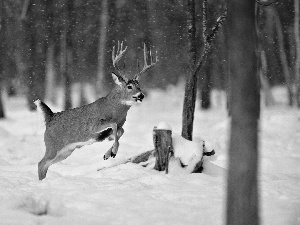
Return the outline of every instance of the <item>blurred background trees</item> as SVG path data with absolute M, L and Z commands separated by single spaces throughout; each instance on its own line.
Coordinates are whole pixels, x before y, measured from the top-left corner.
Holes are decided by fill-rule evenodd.
M 182 0 L 118 0 L 114 1 L 98 0 L 1 0 L 0 59 L 0 79 L 2 92 L 22 94 L 27 96 L 29 109 L 36 109 L 32 102 L 38 98 L 56 103 L 57 93 L 64 92 L 64 108 L 73 107 L 91 101 L 88 90 L 92 90 L 99 96 L 103 96 L 111 89 L 112 83 L 110 74 L 112 70 L 111 55 L 111 49 L 118 40 L 124 40 L 129 47 L 126 59 L 126 70 L 128 74 L 136 72 L 136 61 L 142 57 L 142 42 L 156 50 L 160 61 L 155 70 L 141 80 L 143 88 L 165 88 L 170 84 L 174 84 L 186 79 L 190 69 L 187 24 L 186 1 Z M 294 106 L 297 102 L 296 82 L 299 82 L 299 66 L 296 62 L 299 54 L 296 50 L 298 45 L 295 37 L 295 9 L 294 0 L 285 0 L 267 7 L 260 7 L 257 15 L 259 39 L 261 50 L 265 52 L 264 77 L 264 82 L 270 86 L 281 84 L 286 85 L 290 97 L 287 104 Z M 198 95 L 202 108 L 206 109 L 210 107 L 210 89 L 214 88 L 226 90 L 228 86 L 226 40 L 225 41 L 226 22 L 220 30 L 213 45 L 212 50 L 198 75 Z M 223 12 L 225 0 L 208 1 L 208 15 L 207 28 L 211 29 L 216 19 Z M 195 1 L 195 14 L 197 52 L 201 52 L 202 26 L 202 1 Z M 71 99 L 72 88 L 78 96 L 78 100 Z

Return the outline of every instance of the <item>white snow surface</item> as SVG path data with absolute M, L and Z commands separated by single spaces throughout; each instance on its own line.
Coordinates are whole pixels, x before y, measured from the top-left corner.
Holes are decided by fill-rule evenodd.
M 149 92 L 143 103 L 130 109 L 124 126 L 125 132 L 120 141 L 120 147 L 116 159 L 103 160 L 103 156 L 113 142 L 98 143 L 75 150 L 69 158 L 50 167 L 46 179 L 38 181 L 37 164 L 44 154 L 45 150 L 43 139 L 44 124 L 40 114 L 27 111 L 24 98 L 18 97 L 5 100 L 7 118 L 0 121 L 0 224 L 30 225 L 35 224 L 89 224 L 131 224 L 199 224 L 212 225 L 225 224 L 227 158 L 229 130 L 229 121 L 225 107 L 225 94 L 217 91 L 213 91 L 213 108 L 206 111 L 200 110 L 197 102 L 196 107 L 194 129 L 194 142 L 188 143 L 177 136 L 175 145 L 182 146 L 180 154 L 188 160 L 189 156 L 203 154 L 195 149 L 202 148 L 202 139 L 206 142 L 208 150 L 215 149 L 216 155 L 205 160 L 203 173 L 193 174 L 177 172 L 180 164 L 177 159 L 170 161 L 170 175 L 127 162 L 128 158 L 153 148 L 152 129 L 161 121 L 165 121 L 171 126 L 174 133 L 180 133 L 183 95 L 183 85 L 163 91 L 156 90 Z M 267 108 L 262 106 L 260 125 L 260 152 L 259 171 L 260 213 L 261 224 L 269 225 L 300 224 L 300 111 L 294 108 L 289 108 L 284 104 L 287 102 L 285 88 L 274 88 L 273 93 L 277 102 L 274 106 Z M 185 155 L 183 151 L 192 152 Z
M 172 127 L 170 126 L 171 125 L 164 121 L 161 121 L 158 125 L 156 129 L 167 130 L 168 130 L 172 131 Z

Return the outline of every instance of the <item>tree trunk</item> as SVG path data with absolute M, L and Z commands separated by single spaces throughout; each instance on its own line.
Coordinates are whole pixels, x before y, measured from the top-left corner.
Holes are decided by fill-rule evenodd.
M 252 225 L 259 224 L 258 207 L 257 173 L 258 167 L 258 123 L 260 108 L 259 84 L 257 70 L 256 43 L 255 14 L 255 1 L 249 0 L 240 1 L 240 0 L 228 1 L 228 16 L 227 20 L 228 26 L 228 36 L 229 70 L 231 78 L 231 116 L 232 114 L 229 153 L 229 165 L 227 195 L 227 224 L 233 225 L 252 224 Z
M 298 108 L 300 108 L 300 68 L 300 40 L 299 23 L 299 19 L 300 15 L 299 10 L 299 0 L 295 0 L 294 3 L 295 12 L 294 21 L 294 28 L 296 51 L 295 70 L 296 88 L 296 99 Z
M 3 101 L 2 98 L 2 86 L 1 77 L 0 80 L 0 119 L 3 118 L 5 118 L 4 107 Z
M 201 108 L 204 109 L 208 109 L 210 106 L 210 101 L 211 81 L 211 72 L 212 68 L 211 63 L 212 61 L 210 57 L 212 57 L 211 53 L 210 55 L 207 59 L 206 70 L 202 78 L 202 84 L 200 92 L 201 92 Z M 207 23 L 208 25 L 207 18 L 207 0 L 203 0 L 203 16 L 202 25 L 203 29 L 202 33 L 204 45 L 205 47 L 208 43 L 207 42 L 208 33 L 207 32 Z
M 293 99 L 293 94 L 292 81 L 291 76 L 289 71 L 287 58 L 284 46 L 284 42 L 283 31 L 280 19 L 276 10 L 273 6 L 270 6 L 266 8 L 266 10 L 270 17 L 271 21 L 275 21 L 275 25 L 278 41 L 279 54 L 281 61 L 283 71 L 287 87 L 288 90 L 289 104 L 291 106 L 293 105 L 294 97 Z
M 38 99 L 43 100 L 45 95 L 45 83 L 46 61 L 46 57 L 47 41 L 48 37 L 46 7 L 45 2 L 36 0 L 30 2 L 28 9 L 28 20 L 26 28 L 30 47 L 29 52 L 29 76 L 27 81 L 28 83 L 28 93 L 27 97 L 30 110 L 34 110 L 37 108 L 33 102 Z
M 190 66 L 186 83 L 185 87 L 185 91 L 182 120 L 182 136 L 188 140 L 192 140 L 193 128 L 194 115 L 196 98 L 197 94 L 197 76 L 194 72 L 195 65 L 196 61 L 196 38 L 195 15 L 195 0 L 187 0 L 187 17 L 188 15 L 187 24 L 188 30 L 189 52 L 189 56 Z
M 65 19 L 63 22 L 63 30 L 61 39 L 62 65 L 61 64 L 63 78 L 64 80 L 65 94 L 64 105 L 64 109 L 70 109 L 72 106 L 71 89 L 71 65 L 73 60 L 72 59 L 72 24 L 73 20 L 72 17 L 74 9 L 73 0 L 67 0 L 66 2 L 65 9 L 64 13 L 65 13 L 64 17 Z
M 224 44 L 226 47 L 226 53 L 225 58 L 226 62 L 224 66 L 227 71 L 226 74 L 226 82 L 225 86 L 226 94 L 226 106 L 227 112 L 229 117 L 231 117 L 231 99 L 232 99 L 231 95 L 232 93 L 230 83 L 231 85 L 231 77 L 229 73 L 229 59 L 228 48 L 229 50 L 228 43 L 228 39 L 225 37 L 228 37 L 229 34 L 227 33 L 229 32 L 228 27 L 228 23 L 225 24 L 224 35 Z
M 55 78 L 54 61 L 54 46 L 52 43 L 52 45 L 48 47 L 47 51 L 46 68 L 46 89 L 45 98 L 53 103 L 55 102 L 55 82 L 56 84 Z
M 173 149 L 172 142 L 172 131 L 170 130 L 156 129 L 156 127 L 154 127 L 153 132 L 153 137 L 154 145 L 155 149 L 156 161 L 154 168 L 155 169 L 159 171 L 163 171 L 165 170 L 167 174 L 168 172 L 168 166 L 170 150 Z
M 227 8 L 225 11 L 217 20 L 214 26 L 208 35 L 206 27 L 206 22 L 204 22 L 204 27 L 205 27 L 203 35 L 204 39 L 204 47 L 200 57 L 196 61 L 196 43 L 195 34 L 196 30 L 195 25 L 195 4 L 193 0 L 190 1 L 188 1 L 188 31 L 190 55 L 190 68 L 185 87 L 185 91 L 183 107 L 182 122 L 182 131 L 181 135 L 188 140 L 192 140 L 193 128 L 194 115 L 196 99 L 197 91 L 197 75 L 202 67 L 205 60 L 212 47 L 212 43 L 219 29 L 225 20 L 227 12 Z M 207 1 L 203 1 L 203 6 L 204 18 L 206 18 L 206 5 Z
M 145 1 L 147 2 L 146 11 L 147 9 L 148 23 L 149 29 L 145 32 L 144 37 L 146 45 L 150 47 L 154 47 L 155 48 L 158 55 L 163 58 L 165 56 L 164 53 L 167 43 L 164 30 L 163 30 L 166 25 L 164 19 L 162 18 L 163 14 L 158 13 L 159 11 L 159 7 L 160 1 L 156 0 L 151 0 L 149 1 Z M 146 83 L 151 83 L 151 82 L 156 79 L 153 77 L 154 73 L 150 70 L 148 75 L 144 78 Z M 164 68 L 162 67 L 163 63 L 158 63 L 155 70 L 156 72 L 155 74 L 163 73 L 164 72 Z
M 3 0 L 0 0 L 0 38 L 0 118 L 4 118 L 5 117 L 4 110 L 4 106 L 2 100 L 2 79 L 4 68 L 4 61 L 5 43 L 5 24 L 4 11 L 4 7 Z
M 105 62 L 107 37 L 107 33 L 109 17 L 108 8 L 109 8 L 108 4 L 108 0 L 102 0 L 101 3 L 101 14 L 99 19 L 100 21 L 99 43 L 98 46 L 98 71 L 97 88 L 97 92 L 99 96 L 105 96 L 104 82 L 105 76 Z
M 209 109 L 211 105 L 211 99 L 210 99 L 212 84 L 212 64 L 211 55 L 210 53 L 207 59 L 206 68 L 203 81 L 203 84 L 201 88 L 201 108 L 204 109 Z
M 55 41 L 54 43 L 55 38 L 55 34 L 53 22 L 54 12 L 54 6 L 53 1 L 47 1 L 46 3 L 47 21 L 47 25 L 49 37 L 47 46 L 46 55 L 46 79 L 45 83 L 46 89 L 45 94 L 45 98 L 53 103 L 55 102 L 55 97 L 56 91 L 55 87 L 56 81 L 56 73 L 54 59 L 54 53 L 56 45 Z
M 273 98 L 270 86 L 269 81 L 267 77 L 267 61 L 265 51 L 261 50 L 261 57 L 260 55 L 261 62 L 260 77 L 261 85 L 265 96 L 265 102 L 266 106 L 274 105 L 274 98 Z

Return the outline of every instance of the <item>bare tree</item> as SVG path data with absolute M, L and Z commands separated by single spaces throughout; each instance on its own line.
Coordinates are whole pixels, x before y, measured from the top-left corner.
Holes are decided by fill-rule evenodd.
M 54 22 L 55 6 L 53 1 L 46 1 L 47 26 L 48 30 L 49 37 L 47 46 L 46 55 L 46 79 L 45 83 L 46 88 L 45 93 L 45 99 L 46 99 L 54 103 L 55 101 L 56 93 L 55 82 L 56 84 L 55 53 L 56 44 L 55 40 L 58 39 L 55 30 L 54 26 Z
M 202 51 L 200 55 L 196 53 L 196 43 L 195 34 L 196 30 L 195 23 L 195 4 L 194 0 L 187 0 L 188 16 L 188 20 L 187 22 L 189 42 L 190 60 L 190 68 L 185 87 L 185 91 L 183 107 L 182 122 L 182 131 L 181 136 L 189 140 L 192 140 L 193 126 L 195 106 L 197 91 L 197 75 L 202 67 L 207 56 L 211 49 L 213 41 L 220 27 L 225 20 L 227 10 L 218 18 L 215 24 L 210 33 L 207 31 L 206 20 L 207 4 L 207 0 L 203 0 L 203 13 L 204 17 L 203 24 L 203 38 L 204 46 Z M 199 57 L 197 60 L 197 56 Z
M 186 82 L 185 91 L 183 111 L 182 132 L 182 136 L 188 140 L 192 140 L 193 126 L 195 106 L 197 91 L 196 84 L 197 86 L 197 76 L 194 72 L 194 68 L 196 63 L 196 36 L 195 13 L 195 0 L 187 0 L 187 17 L 188 15 L 187 22 L 188 33 L 189 47 L 189 53 L 190 67 L 188 77 Z
M 4 12 L 4 7 L 3 0 L 0 0 L 0 118 L 4 118 L 5 116 L 4 112 L 4 108 L 2 100 L 2 79 L 4 63 L 3 61 L 4 59 L 4 47 L 5 43 L 4 38 L 5 40 L 5 33 L 4 35 L 5 29 L 5 19 L 3 18 Z
M 276 37 L 277 37 L 277 41 L 276 41 L 278 45 L 279 55 L 280 62 L 282 69 L 288 94 L 288 103 L 291 107 L 292 106 L 294 101 L 293 92 L 293 87 L 292 89 L 293 84 L 291 74 L 289 68 L 288 63 L 285 46 L 284 45 L 284 38 L 282 25 L 278 14 L 276 8 L 272 5 L 263 8 L 266 14 L 266 21 L 264 29 L 265 35 L 267 35 L 267 39 L 266 37 L 261 37 L 261 40 L 266 39 L 268 43 L 270 46 L 274 46 L 275 38 Z M 266 51 L 269 49 L 265 49 Z
M 64 109 L 68 109 L 72 107 L 71 90 L 71 74 L 72 54 L 72 24 L 73 20 L 74 4 L 73 0 L 66 0 L 64 5 L 63 26 L 63 30 L 61 36 L 61 70 L 64 80 L 65 92 Z
M 106 53 L 107 33 L 109 18 L 109 7 L 108 0 L 102 0 L 101 3 L 101 14 L 99 18 L 100 22 L 99 45 L 98 43 L 98 67 L 97 92 L 102 95 L 104 95 L 104 88 L 103 83 L 104 85 L 105 71 L 105 59 Z
M 289 105 L 292 106 L 293 104 L 294 99 L 293 94 L 293 90 L 292 86 L 293 86 L 291 75 L 288 67 L 288 63 L 286 53 L 284 46 L 284 41 L 283 30 L 281 22 L 278 14 L 276 9 L 272 6 L 270 6 L 266 8 L 266 9 L 271 21 L 270 22 L 274 21 L 275 23 L 275 27 L 278 41 L 279 53 L 279 54 L 281 61 L 283 71 L 287 87 L 289 99 Z
M 265 105 L 267 106 L 274 105 L 274 99 L 272 94 L 271 89 L 267 75 L 267 63 L 266 54 L 264 50 L 261 50 L 260 57 L 261 64 L 260 73 L 260 80 L 261 86 L 265 96 L 264 95 L 265 101 Z
M 1 79 L 0 77 L 0 119 L 3 118 L 5 118 L 4 107 L 2 99 L 2 86 L 1 88 L 2 84 Z
M 227 20 L 228 30 L 227 34 L 230 82 L 231 89 L 231 127 L 229 151 L 229 165 L 227 195 L 227 224 L 233 225 L 250 224 L 254 225 L 259 224 L 258 207 L 257 173 L 258 163 L 258 122 L 260 110 L 259 79 L 257 66 L 255 7 L 255 1 L 251 0 L 233 0 L 228 2 L 228 11 Z
M 212 55 L 211 52 L 207 58 L 206 65 L 204 70 L 205 70 L 204 74 L 202 76 L 202 83 L 200 93 L 201 91 L 201 108 L 204 109 L 209 109 L 211 105 L 211 98 L 210 98 L 212 86 L 212 81 L 213 65 Z
M 33 102 L 38 99 L 44 99 L 45 91 L 45 82 L 46 60 L 46 53 L 48 37 L 46 6 L 45 1 L 32 0 L 29 4 L 27 11 L 28 20 L 25 25 L 26 33 L 25 31 L 26 37 L 28 41 L 29 46 L 28 53 L 28 58 L 27 62 L 29 66 L 27 81 L 28 91 L 27 96 L 29 108 L 34 111 L 37 108 Z
M 299 23 L 299 19 L 300 15 L 299 10 L 299 0 L 294 0 L 295 15 L 294 18 L 294 31 L 295 37 L 296 51 L 295 70 L 296 88 L 296 96 L 297 106 L 300 108 L 300 68 L 300 40 Z

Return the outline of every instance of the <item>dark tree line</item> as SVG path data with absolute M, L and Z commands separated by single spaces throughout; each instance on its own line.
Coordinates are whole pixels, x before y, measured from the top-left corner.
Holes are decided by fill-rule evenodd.
M 169 84 L 176 84 L 182 76 L 185 80 L 190 72 L 190 63 L 187 26 L 188 17 L 187 10 L 187 1 L 182 0 L 170 1 L 149 0 L 145 1 L 137 0 L 100 1 L 94 0 L 87 1 L 81 0 L 1 0 L 1 46 L 2 50 L 1 65 L 2 89 L 8 90 L 10 86 L 16 87 L 18 93 L 23 93 L 27 96 L 30 108 L 34 108 L 32 101 L 38 98 L 54 101 L 57 86 L 65 87 L 65 108 L 71 107 L 71 84 L 78 83 L 83 84 L 87 83 L 93 84 L 99 96 L 104 95 L 110 90 L 112 82 L 109 74 L 112 69 L 111 60 L 111 50 L 116 41 L 123 40 L 131 48 L 126 61 L 126 71 L 130 73 L 136 71 L 136 60 L 141 57 L 142 45 L 143 41 L 157 51 L 160 61 L 155 71 L 142 79 L 143 86 L 149 88 L 155 87 L 164 88 Z M 296 57 L 294 31 L 294 5 L 292 0 L 287 0 L 284 4 L 280 2 L 271 6 L 273 10 L 262 8 L 259 17 L 260 29 L 263 44 L 266 55 L 266 80 L 271 85 L 282 83 L 293 85 L 296 81 L 294 66 Z M 210 108 L 210 92 L 212 88 L 226 89 L 228 82 L 226 62 L 226 54 L 225 24 L 219 31 L 203 66 L 197 80 L 200 99 L 202 108 Z M 207 30 L 212 29 L 216 20 L 224 10 L 225 0 L 207 1 Z M 194 22 L 197 29 L 194 35 L 197 43 L 196 52 L 201 53 L 203 46 L 202 24 L 203 20 L 202 7 L 202 1 L 196 1 L 194 6 L 196 13 Z M 277 12 L 278 22 L 273 26 L 268 22 L 272 16 L 268 11 Z M 281 41 L 286 56 L 287 66 L 283 63 L 282 51 L 276 51 Z M 279 22 L 282 28 L 282 39 L 275 28 Z M 83 98 L 82 103 L 87 101 Z

